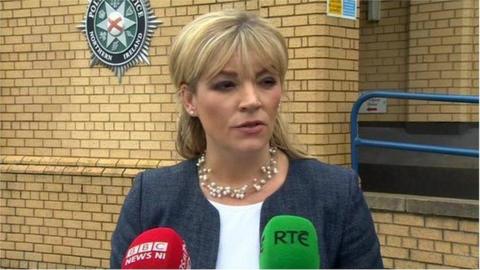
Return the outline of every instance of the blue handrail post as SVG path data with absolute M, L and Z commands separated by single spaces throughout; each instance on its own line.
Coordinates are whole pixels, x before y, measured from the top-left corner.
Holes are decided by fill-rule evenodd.
M 412 93 L 384 91 L 363 92 L 353 106 L 351 113 L 351 155 L 352 169 L 358 174 L 358 164 L 359 160 L 358 151 L 358 146 L 366 146 L 413 151 L 437 153 L 473 157 L 479 157 L 479 151 L 473 149 L 454 147 L 448 147 L 432 145 L 427 145 L 407 143 L 389 141 L 360 139 L 358 132 L 358 116 L 361 105 L 370 98 L 378 97 L 415 100 L 424 100 L 448 102 L 474 103 L 479 104 L 479 96 L 457 95 L 429 94 L 423 93 Z

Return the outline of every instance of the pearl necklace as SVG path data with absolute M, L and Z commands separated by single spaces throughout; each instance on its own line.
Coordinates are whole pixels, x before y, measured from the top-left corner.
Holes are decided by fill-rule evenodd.
M 199 178 L 201 187 L 204 187 L 208 189 L 209 193 L 212 197 L 221 198 L 227 196 L 237 199 L 244 199 L 246 195 L 247 190 L 251 185 L 256 192 L 260 191 L 263 187 L 274 175 L 278 173 L 277 160 L 275 159 L 277 150 L 276 147 L 270 147 L 269 150 L 270 158 L 268 162 L 258 170 L 262 175 L 260 179 L 254 178 L 251 184 L 246 184 L 238 188 L 234 188 L 230 186 L 222 186 L 217 184 L 209 179 L 208 174 L 213 170 L 205 167 L 205 152 L 201 155 L 197 163 L 198 173 Z

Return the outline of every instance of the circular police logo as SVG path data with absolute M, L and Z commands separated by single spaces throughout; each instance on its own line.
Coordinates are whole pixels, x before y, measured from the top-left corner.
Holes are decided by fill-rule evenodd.
M 138 63 L 143 62 L 148 63 L 148 47 L 151 36 L 154 30 L 161 22 L 157 21 L 149 5 L 148 0 L 90 0 L 87 10 L 85 19 L 80 27 L 85 33 L 90 48 L 92 52 L 92 60 L 91 65 L 101 63 L 111 68 L 120 79 L 128 68 Z

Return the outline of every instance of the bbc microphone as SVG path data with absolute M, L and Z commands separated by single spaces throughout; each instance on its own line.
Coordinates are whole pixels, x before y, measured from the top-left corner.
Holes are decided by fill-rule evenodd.
M 320 269 L 320 259 L 318 245 L 318 239 L 314 225 L 308 219 L 298 216 L 284 215 L 280 215 L 274 217 L 268 222 L 263 231 L 261 241 L 259 265 L 261 269 Z
M 142 233 L 132 241 L 122 262 L 121 269 L 191 269 L 190 258 L 187 251 L 185 243 L 183 240 L 173 229 L 164 227 L 160 227 L 156 228 L 150 229 Z

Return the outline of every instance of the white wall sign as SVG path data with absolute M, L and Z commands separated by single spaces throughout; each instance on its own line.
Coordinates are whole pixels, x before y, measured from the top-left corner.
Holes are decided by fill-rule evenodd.
M 386 113 L 387 111 L 387 99 L 385 98 L 371 98 L 363 103 L 359 111 L 361 113 Z

